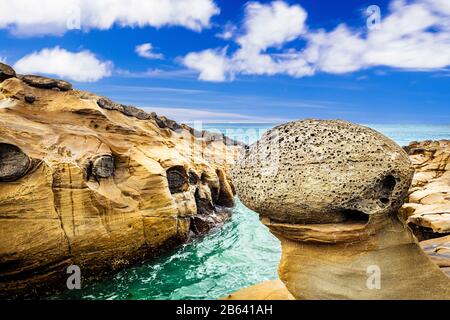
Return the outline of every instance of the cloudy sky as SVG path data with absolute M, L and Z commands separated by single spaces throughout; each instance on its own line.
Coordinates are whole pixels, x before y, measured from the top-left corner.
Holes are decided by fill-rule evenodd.
M 362 123 L 450 123 L 450 0 L 370 0 L 326 1 L 318 0 L 278 1 L 196 0 L 60 0 L 56 6 L 54 0 L 14 0 L 0 2 L 0 61 L 5 61 L 21 73 L 43 74 L 70 80 L 76 87 L 105 95 L 119 102 L 136 105 L 182 121 L 204 120 L 210 122 L 278 122 L 309 117 L 320 118 L 340 118 Z

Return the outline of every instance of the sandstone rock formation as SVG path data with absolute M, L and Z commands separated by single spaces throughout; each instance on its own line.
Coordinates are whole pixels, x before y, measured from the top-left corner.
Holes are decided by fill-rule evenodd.
M 289 292 L 286 288 L 284 284 L 279 280 L 272 280 L 270 281 L 263 282 L 247 288 L 245 288 L 229 295 L 222 300 L 296 300 Z
M 297 299 L 450 299 L 450 280 L 425 254 L 410 230 L 399 220 L 397 212 L 407 196 L 413 173 L 413 168 L 407 154 L 394 142 L 372 129 L 342 121 L 305 120 L 284 124 L 269 131 L 256 143 L 251 146 L 232 170 L 232 180 L 238 195 L 244 204 L 259 213 L 262 221 L 282 243 L 282 257 L 279 267 L 279 276 L 289 292 Z M 369 283 L 371 272 L 379 272 L 380 285 Z
M 406 202 L 400 210 L 402 217 L 413 229 L 417 237 L 422 240 L 434 237 L 441 235 L 450 234 L 450 140 L 444 140 L 440 141 L 411 142 L 405 149 L 408 153 L 415 169 L 415 172 L 409 196 Z
M 16 75 L 15 71 L 9 66 L 5 64 L 1 63 L 0 64 L 0 83 L 9 78 L 15 77 Z
M 450 234 L 449 236 L 441 237 L 423 241 L 420 244 L 422 248 L 428 255 L 434 263 L 440 267 L 442 271 L 444 271 L 450 278 Z
M 0 102 L 0 296 L 10 298 L 19 295 L 65 288 L 67 276 L 66 269 L 71 263 L 79 266 L 84 279 L 99 276 L 160 253 L 188 240 L 189 236 L 207 231 L 223 222 L 230 214 L 225 208 L 233 206 L 233 192 L 228 175 L 230 163 L 234 161 L 239 149 L 235 142 L 216 134 L 209 140 L 207 132 L 198 132 L 189 127 L 130 106 L 121 105 L 91 93 L 75 90 L 68 82 L 34 76 L 5 77 L 9 70 L 1 65 Z

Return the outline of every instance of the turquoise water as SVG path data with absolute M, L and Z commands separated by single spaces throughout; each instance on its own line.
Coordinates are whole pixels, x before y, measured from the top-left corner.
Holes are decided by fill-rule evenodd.
M 84 286 L 81 290 L 68 291 L 54 298 L 71 299 L 217 299 L 241 288 L 277 277 L 277 267 L 280 256 L 280 246 L 278 240 L 260 223 L 256 214 L 237 201 L 232 218 L 223 228 L 203 238 L 183 246 L 171 253 L 155 260 L 144 262 L 119 272 L 111 278 Z M 383 133 L 401 145 L 405 145 L 414 140 L 450 139 L 450 126 L 398 125 L 368 125 Z M 205 130 L 218 129 L 240 140 L 251 143 L 262 133 L 274 124 L 225 124 L 204 126 Z

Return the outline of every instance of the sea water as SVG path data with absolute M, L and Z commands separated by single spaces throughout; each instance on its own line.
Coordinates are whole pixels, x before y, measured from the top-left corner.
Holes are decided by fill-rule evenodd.
M 51 298 L 62 299 L 217 299 L 237 290 L 263 281 L 277 278 L 277 267 L 280 257 L 280 243 L 259 221 L 257 214 L 247 208 L 238 199 L 231 219 L 224 227 L 202 238 L 180 247 L 172 252 L 161 257 L 132 266 L 107 279 L 89 284 L 82 284 L 82 290 L 69 290 Z M 401 145 L 407 145 L 410 141 L 450 139 L 450 126 L 414 125 L 367 125 L 389 137 Z M 247 143 L 252 143 L 266 130 L 270 129 L 275 124 L 209 124 L 202 127 L 206 130 L 219 130 Z

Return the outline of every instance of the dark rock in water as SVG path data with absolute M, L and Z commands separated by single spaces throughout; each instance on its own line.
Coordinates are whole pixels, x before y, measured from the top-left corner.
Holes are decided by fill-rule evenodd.
M 184 168 L 185 167 L 179 166 L 175 166 L 170 168 L 167 170 L 167 178 L 170 191 L 172 194 L 182 192 L 187 190 L 188 186 L 188 177 Z
M 201 198 L 197 198 L 196 196 L 196 200 L 197 210 L 198 214 L 205 215 L 209 215 L 213 214 L 215 209 L 211 202 L 207 199 Z
M 192 223 L 194 227 L 194 231 L 197 235 L 201 235 L 206 233 L 211 229 L 211 225 L 213 225 L 214 221 L 210 216 L 200 214 L 200 215 L 193 216 L 191 222 Z
M 151 116 L 147 113 L 144 111 L 133 106 L 123 106 L 123 112 L 125 115 L 134 117 L 141 120 L 146 120 L 150 118 Z
M 114 158 L 110 155 L 103 155 L 94 160 L 92 167 L 92 174 L 98 179 L 102 179 L 110 177 L 114 175 L 115 167 L 114 162 Z
M 10 66 L 3 63 L 0 63 L 0 83 L 9 78 L 16 77 L 16 74 L 13 68 L 10 67 Z
M 210 230 L 221 226 L 228 221 L 231 216 L 231 210 L 222 208 L 219 207 L 217 211 L 207 215 L 200 213 L 191 217 L 191 229 L 195 235 L 199 236 L 207 234 Z
M 24 98 L 26 102 L 32 104 L 36 99 L 36 97 L 32 95 L 24 95 L 26 96 Z
M 4 143 L 0 143 L 0 182 L 12 182 L 17 180 L 24 176 L 30 167 L 31 161 L 30 159 L 21 149 L 14 145 Z
M 54 79 L 41 76 L 31 75 L 22 75 L 18 77 L 24 82 L 31 86 L 44 89 L 51 89 L 63 91 L 68 91 L 72 89 L 72 84 L 66 81 L 62 80 Z

